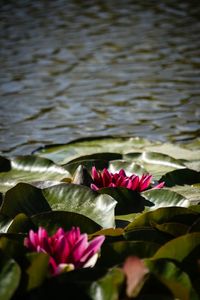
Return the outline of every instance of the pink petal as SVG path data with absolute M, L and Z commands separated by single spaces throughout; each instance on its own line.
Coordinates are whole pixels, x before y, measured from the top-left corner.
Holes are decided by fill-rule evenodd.
M 98 172 L 95 167 L 96 166 L 92 167 L 92 172 L 91 172 L 94 183 L 99 187 L 102 187 L 103 185 L 103 181 L 101 172 Z
M 160 183 L 152 188 L 152 189 L 156 189 L 163 188 L 165 184 L 165 182 L 162 182 Z
M 132 185 L 131 190 L 138 190 L 139 182 L 139 175 L 138 177 L 137 175 L 133 177 L 132 180 Z
M 122 168 L 119 172 L 119 175 L 122 177 L 126 177 L 126 174 L 124 170 Z
M 152 175 L 144 174 L 143 173 L 141 180 L 140 178 L 140 182 L 139 186 L 140 192 L 148 188 L 150 184 L 152 179 Z
M 99 189 L 96 185 L 92 183 L 90 186 L 91 189 L 95 191 L 99 190 Z
M 50 257 L 49 262 L 50 267 L 52 275 L 57 275 L 57 268 L 58 266 L 55 261 L 53 257 Z
M 92 177 L 94 181 L 99 181 L 99 177 L 100 177 L 98 172 L 97 171 L 95 166 L 93 166 L 91 172 Z
M 126 260 L 123 267 L 123 270 L 126 276 L 126 290 L 127 296 L 131 298 L 137 295 L 142 287 L 142 286 L 144 283 L 146 274 L 150 272 L 149 271 L 144 264 L 144 262 L 140 259 L 137 257 L 131 256 L 126 259 Z
M 105 236 L 99 236 L 95 238 L 89 243 L 89 245 L 85 251 L 80 261 L 82 262 L 86 262 L 89 259 L 97 252 L 100 250 L 101 246 L 103 243 L 105 239 Z
M 123 182 L 124 178 L 123 176 L 119 176 L 116 181 L 116 186 L 121 186 L 122 182 Z
M 133 183 L 131 179 L 129 179 L 126 187 L 129 189 L 132 189 Z
M 53 252 L 57 262 L 59 263 L 63 263 L 67 261 L 66 260 L 69 254 L 69 248 L 68 243 L 66 246 L 66 240 L 64 236 L 60 236 L 55 245 L 54 250 Z
M 32 246 L 36 248 L 38 244 L 38 236 L 36 232 L 35 234 L 33 230 L 30 230 L 29 232 L 29 236 L 30 242 L 32 245 Z
M 82 234 L 81 238 L 78 241 L 74 246 L 72 254 L 73 260 L 74 258 L 74 262 L 75 262 L 79 261 L 86 249 L 87 249 L 88 245 L 88 239 L 87 234 Z
M 111 176 L 111 175 L 107 169 L 105 168 L 104 168 L 102 173 L 103 187 L 108 187 L 110 182 L 111 182 L 112 177 Z

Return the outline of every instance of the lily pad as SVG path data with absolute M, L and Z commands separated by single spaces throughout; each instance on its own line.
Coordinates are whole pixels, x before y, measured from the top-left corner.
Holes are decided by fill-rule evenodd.
M 62 227 L 65 231 L 70 230 L 73 226 L 78 227 L 80 228 L 81 232 L 85 232 L 86 233 L 91 234 L 97 231 L 101 230 L 101 226 L 97 224 L 97 223 L 85 216 L 77 213 L 65 211 L 50 211 L 52 212 L 47 212 L 38 214 L 31 217 L 32 222 L 34 223 L 36 227 L 42 226 L 43 227 L 47 230 L 49 234 L 54 234 L 59 227 Z
M 0 299 L 5 300 L 10 300 L 13 295 L 18 287 L 20 280 L 21 275 L 21 271 L 19 266 L 15 260 L 11 258 L 6 260 L 4 257 L 4 261 L 2 261 L 3 257 L 2 253 L 1 252 L 0 272 Z
M 145 212 L 135 218 L 125 229 L 125 231 L 129 231 L 134 229 L 138 227 L 149 226 L 151 227 L 153 223 L 160 224 L 161 224 L 169 222 L 180 222 L 184 224 L 193 224 L 194 221 L 198 219 L 199 213 L 187 208 L 182 207 L 178 207 L 174 206 L 176 207 L 166 207 L 155 209 L 157 210 L 149 211 Z
M 107 274 L 98 280 L 93 282 L 90 287 L 89 289 L 89 293 L 90 299 L 96 300 L 100 299 L 109 300 L 114 300 L 119 299 L 119 294 L 120 296 L 123 286 L 125 277 L 124 274 L 121 269 L 117 268 L 114 268 L 109 270 Z
M 23 183 L 19 183 L 7 192 L 0 211 L 4 215 L 13 218 L 19 213 L 23 213 L 28 216 L 53 210 L 65 211 L 79 213 L 91 219 L 103 227 L 115 227 L 114 216 L 114 210 L 117 202 L 109 195 L 101 195 L 98 193 L 85 186 L 64 183 L 43 189 L 37 188 L 29 184 Z
M 150 141 L 146 139 L 137 137 L 128 137 L 106 136 L 99 137 L 95 137 L 73 140 L 70 142 L 65 144 L 49 145 L 43 147 L 35 150 L 33 154 L 39 156 L 48 158 L 59 164 L 64 164 L 80 156 L 103 152 L 115 152 L 119 153 L 124 154 L 132 152 L 141 152 L 145 151 L 150 152 L 156 152 L 168 155 L 176 159 L 182 159 L 191 161 L 200 159 L 200 150 L 196 149 L 196 147 L 193 151 L 193 144 L 189 145 L 177 145 L 166 143 L 162 143 L 158 141 Z
M 57 165 L 48 159 L 44 158 L 37 157 L 32 155 L 28 155 L 26 156 L 18 156 L 10 160 L 5 164 L 1 165 L 2 168 L 0 174 L 0 191 L 5 192 L 20 182 L 24 182 L 29 183 L 41 181 L 60 181 L 64 178 L 71 177 L 70 173 L 62 167 Z M 5 168 L 5 165 L 10 165 L 10 168 Z
M 190 201 L 188 200 L 182 195 L 169 189 L 161 188 L 163 189 L 152 189 L 142 192 L 141 194 L 144 198 L 148 200 L 154 204 L 155 205 L 149 208 L 150 210 L 155 209 L 161 207 L 178 206 L 182 206 L 187 207 L 190 205 Z
M 174 259 L 180 262 L 182 262 L 186 257 L 190 255 L 190 254 L 195 248 L 200 247 L 200 232 L 192 232 L 194 233 L 189 233 L 176 238 L 168 242 L 164 245 L 160 247 L 156 253 L 154 254 L 153 258 L 157 259 L 159 258 L 163 258 Z
M 193 287 L 191 280 L 188 274 L 182 270 L 171 261 L 169 261 L 165 259 L 157 259 L 155 260 L 148 259 L 144 260 L 144 262 L 147 267 L 148 267 L 149 271 L 155 275 L 171 292 L 173 294 L 174 298 L 184 300 L 198 300 L 199 298 L 196 292 Z
M 98 266 L 110 267 L 121 264 L 128 256 L 137 256 L 140 258 L 150 257 L 154 255 L 158 249 L 159 249 L 160 245 L 154 242 L 144 241 L 139 241 L 119 241 L 111 243 L 104 244 L 102 247 L 101 252 L 101 256 L 98 261 Z

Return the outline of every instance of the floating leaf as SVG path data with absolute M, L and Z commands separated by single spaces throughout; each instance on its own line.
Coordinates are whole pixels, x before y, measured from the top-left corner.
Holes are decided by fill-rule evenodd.
M 1 253 L 0 264 L 0 299 L 3 300 L 7 300 L 11 299 L 15 292 L 18 287 L 20 281 L 21 273 L 20 268 L 16 261 L 13 259 L 5 259 L 5 257 L 3 261 L 3 256 Z
M 25 247 L 23 246 L 23 242 L 25 235 L 23 234 L 14 234 L 9 233 L 5 234 L 1 234 L 0 237 L 0 248 L 7 256 L 17 260 L 23 256 L 25 252 Z
M 103 227 L 114 227 L 114 211 L 116 202 L 110 195 L 101 195 L 85 186 L 64 183 L 44 189 L 42 190 L 28 184 L 20 183 L 19 184 L 7 192 L 1 209 L 1 213 L 13 219 L 18 213 L 25 213 L 28 217 L 36 214 L 53 210 L 60 210 L 79 213 L 91 219 Z
M 120 293 L 121 293 L 124 281 L 124 275 L 121 269 L 117 268 L 112 268 L 114 269 L 110 269 L 106 275 L 98 280 L 93 282 L 90 287 L 89 289 L 89 293 L 90 299 L 97 300 L 101 299 L 108 300 L 114 300 L 119 299 Z
M 170 188 L 171 190 L 176 192 L 180 194 L 185 198 L 186 198 L 190 205 L 195 205 L 199 203 L 200 203 L 200 190 L 197 186 L 196 188 L 193 184 L 192 186 L 184 184 L 186 185 L 182 186 L 177 185 Z
M 153 204 L 149 202 L 144 199 L 141 195 L 141 194 L 135 191 L 125 188 L 121 187 L 117 187 L 111 188 L 113 187 L 109 187 L 107 188 L 103 188 L 98 190 L 98 193 L 103 194 L 107 194 L 111 196 L 117 201 L 117 203 L 115 211 L 116 215 L 129 214 L 127 213 L 139 212 L 143 211 L 145 205 L 151 205 Z
M 163 175 L 166 173 L 176 169 L 180 169 L 185 168 L 183 161 L 179 159 L 179 160 L 172 157 L 168 155 L 156 152 L 149 152 L 143 151 L 145 152 L 135 153 L 128 153 L 124 155 L 125 160 L 126 159 L 131 159 L 138 163 L 142 164 L 142 165 L 146 170 L 147 173 L 154 174 L 155 179 L 158 179 Z
M 153 258 L 157 259 L 159 258 L 163 258 L 174 259 L 180 262 L 184 260 L 195 248 L 200 246 L 200 234 L 199 232 L 195 232 L 193 233 L 189 233 L 174 239 L 168 242 L 164 245 L 160 247 L 156 253 L 155 253 Z
M 6 232 L 11 233 L 25 233 L 29 231 L 31 228 L 32 230 L 34 226 L 30 219 L 25 214 L 21 213 L 17 215 L 16 215 L 14 219 L 13 219 Z
M 171 239 L 173 237 L 167 233 L 165 234 L 154 228 L 150 227 L 142 227 L 140 228 L 136 228 L 130 231 L 125 231 L 124 235 L 125 239 L 134 241 L 145 241 L 154 242 L 161 245 L 165 243 Z
M 144 260 L 145 264 L 154 275 L 169 289 L 174 296 L 174 298 L 184 300 L 198 300 L 199 298 L 196 292 L 193 287 L 192 283 L 188 275 L 188 274 L 183 271 L 172 262 L 165 259 L 157 259 L 155 260 L 148 259 Z
M 108 243 L 103 244 L 101 251 L 101 256 L 98 261 L 97 264 L 102 265 L 108 267 L 114 266 L 120 264 L 129 256 L 137 256 L 141 258 L 153 256 L 160 246 L 160 245 L 154 242 L 142 241 L 117 241 L 119 242 Z
M 41 181 L 59 181 L 67 177 L 71 176 L 67 170 L 62 167 L 57 165 L 48 159 L 44 158 L 37 157 L 32 155 L 28 155 L 26 156 L 18 156 L 9 161 L 11 167 L 6 169 L 4 168 L 5 164 L 3 164 L 0 174 L 0 191 L 5 192 L 20 182 L 24 182 L 29 183 Z
M 81 228 L 81 232 L 90 234 L 95 232 L 101 229 L 101 226 L 97 224 L 97 223 L 85 216 L 74 212 L 60 211 L 50 211 L 52 212 L 47 212 L 38 214 L 31 217 L 32 222 L 38 227 L 41 226 L 43 227 L 51 234 L 55 233 L 58 228 L 61 227 L 66 231 L 71 229 L 73 226 Z
M 192 184 L 199 183 L 200 181 L 200 172 L 197 172 L 197 171 L 185 168 L 186 169 L 181 169 L 172 171 L 167 173 L 161 177 L 160 181 L 164 181 L 166 186 L 169 187 L 171 187 L 177 185 Z
M 174 191 L 172 191 L 168 189 L 163 188 L 161 189 L 153 189 L 142 192 L 141 195 L 154 204 L 154 206 L 150 207 L 151 210 L 154 209 L 161 207 L 176 206 L 185 206 L 185 207 L 189 206 L 190 202 L 182 195 Z
M 122 159 L 122 154 L 118 153 L 108 152 L 100 152 L 98 153 L 93 153 L 89 155 L 79 156 L 76 158 L 68 162 L 67 165 L 70 164 L 77 162 L 78 163 L 82 161 L 94 160 L 108 162 L 112 160 L 115 160 Z
M 157 224 L 153 224 L 153 226 L 157 229 L 162 232 L 167 233 L 173 236 L 174 237 L 178 237 L 178 236 L 186 234 L 189 228 L 189 226 L 187 225 L 175 222 L 167 222 L 169 223 Z
M 44 281 L 48 274 L 48 268 L 49 260 L 49 256 L 45 253 L 39 252 L 41 253 L 36 253 L 32 252 L 34 253 L 27 253 L 26 258 L 29 265 L 27 269 L 26 268 L 27 281 L 27 285 L 26 290 L 28 291 L 41 285 Z
M 19 183 L 14 187 L 6 192 L 4 200 L 1 209 L 1 213 L 12 218 L 14 218 L 17 214 L 22 213 L 27 214 L 25 215 L 29 216 L 42 212 L 51 210 L 51 208 L 47 201 L 43 195 L 42 190 L 35 187 L 29 184 L 23 183 Z
M 116 202 L 111 196 L 107 195 L 101 195 L 98 193 L 93 191 L 89 188 L 85 186 L 78 185 L 72 184 L 62 184 L 45 189 L 42 191 L 45 198 L 48 202 L 53 210 L 61 210 L 80 213 L 93 220 L 104 228 L 109 227 L 114 227 L 114 213 Z
M 153 223 L 154 224 L 155 223 L 160 224 L 168 222 L 180 222 L 184 224 L 192 224 L 198 217 L 198 213 L 187 208 L 181 207 L 165 207 L 163 208 L 159 208 L 153 211 L 150 211 L 142 213 L 142 214 L 135 218 L 135 220 L 128 225 L 125 229 L 125 231 L 129 231 L 134 229 L 138 227 L 149 226 Z
M 194 160 L 200 160 L 200 152 L 198 148 L 195 150 L 192 143 L 190 149 L 190 144 L 178 145 L 171 144 L 167 143 L 162 143 L 158 141 L 150 141 L 146 139 L 137 137 L 132 137 L 102 136 L 100 137 L 92 137 L 73 140 L 65 144 L 53 145 L 48 145 L 40 148 L 34 151 L 34 155 L 42 156 L 51 159 L 57 163 L 64 164 L 80 156 L 103 152 L 115 152 L 119 153 L 124 154 L 132 152 L 156 152 L 167 155 L 171 156 L 175 159 Z

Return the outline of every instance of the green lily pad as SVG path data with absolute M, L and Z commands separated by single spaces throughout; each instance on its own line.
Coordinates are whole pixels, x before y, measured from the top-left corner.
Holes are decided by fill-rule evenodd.
M 145 200 L 145 198 L 141 196 L 141 194 L 135 191 L 125 188 L 121 187 L 111 188 L 113 187 L 109 187 L 107 188 L 103 188 L 99 190 L 98 189 L 98 193 L 103 194 L 107 194 L 111 196 L 117 201 L 116 207 L 115 210 L 115 214 L 118 215 L 127 214 L 135 212 L 140 212 L 144 210 L 144 206 L 147 205 L 153 205 L 153 204 Z
M 182 159 L 191 161 L 200 159 L 200 150 L 196 147 L 193 151 L 193 143 L 190 149 L 190 144 L 186 145 L 177 145 L 166 143 L 162 143 L 158 141 L 150 141 L 146 139 L 137 137 L 128 137 L 106 136 L 102 137 L 96 137 L 86 138 L 74 140 L 66 144 L 54 145 L 48 145 L 34 151 L 34 154 L 39 156 L 44 157 L 51 159 L 57 163 L 64 164 L 80 156 L 103 152 L 115 152 L 119 153 L 124 154 L 132 152 L 157 152 L 163 154 L 169 155 L 175 159 Z
M 184 224 L 193 224 L 194 221 L 198 219 L 198 212 L 196 212 L 188 208 L 182 207 L 162 207 L 164 208 L 159 208 L 155 210 L 145 212 L 135 218 L 125 229 L 125 231 L 129 231 L 134 229 L 138 227 L 150 226 L 151 227 L 153 223 L 160 224 L 168 222 L 180 222 Z
M 52 212 L 47 212 L 38 214 L 31 217 L 32 222 L 36 225 L 36 227 L 42 226 L 43 227 L 47 230 L 49 234 L 51 234 L 55 233 L 58 228 L 61 227 L 66 231 L 71 229 L 73 226 L 78 227 L 80 227 L 81 231 L 82 232 L 86 233 L 91 234 L 97 231 L 101 230 L 101 226 L 97 224 L 97 223 L 85 216 L 74 212 L 60 211 L 50 211 Z
M 156 253 L 154 254 L 153 258 L 157 259 L 162 258 L 174 259 L 180 262 L 182 262 L 186 257 L 190 255 L 190 254 L 195 248 L 200 247 L 200 232 L 193 232 L 195 233 L 190 233 L 183 235 L 171 240 L 164 245 L 160 247 Z
M 10 168 L 5 169 L 5 164 L 3 164 L 0 174 L 0 191 L 5 192 L 20 182 L 24 182 L 29 183 L 41 181 L 60 181 L 64 178 L 71 177 L 70 173 L 62 167 L 57 165 L 48 159 L 44 158 L 37 157 L 32 155 L 28 155 L 26 156 L 18 156 L 12 159 L 7 162 L 6 167 L 9 163 Z
M 189 226 L 187 225 L 175 222 L 166 222 L 168 223 L 158 224 L 153 224 L 154 227 L 160 231 L 171 235 L 174 237 L 179 237 L 177 236 L 183 235 L 187 233 L 189 229 Z
M 169 261 L 165 259 L 158 259 L 154 260 L 150 259 L 147 259 L 143 261 L 150 271 L 152 273 L 170 290 L 174 297 L 174 298 L 184 300 L 198 300 L 199 298 L 196 292 L 193 287 L 191 280 L 187 273 L 186 273 L 177 266 L 171 261 Z
M 171 239 L 173 237 L 167 233 L 165 234 L 161 232 L 155 228 L 148 227 L 146 226 L 147 227 L 136 228 L 132 230 L 128 231 L 125 231 L 124 235 L 125 239 L 135 241 L 145 241 L 154 242 L 161 245 L 165 243 Z
M 23 213 L 29 216 L 36 214 L 40 212 L 49 211 L 52 209 L 43 195 L 42 190 L 35 187 L 29 184 L 25 183 L 18 183 L 17 185 L 6 192 L 5 197 L 0 210 L 1 214 L 2 214 L 11 218 L 12 220 L 18 213 Z
M 91 219 L 103 227 L 115 227 L 114 218 L 114 211 L 116 202 L 110 195 L 101 195 L 98 193 L 85 186 L 64 183 L 43 189 L 39 189 L 29 184 L 23 183 L 19 183 L 7 192 L 0 211 L 4 215 L 13 218 L 19 213 L 23 213 L 29 216 L 40 213 L 55 210 L 65 211 L 79 213 Z
M 11 299 L 15 292 L 18 287 L 20 280 L 21 275 L 21 271 L 19 266 L 15 260 L 11 258 L 12 259 L 6 259 L 2 260 L 3 258 L 3 256 L 1 252 L 0 267 L 0 299 L 3 300 L 7 300 Z
M 142 166 L 146 169 L 148 173 L 153 174 L 156 179 L 158 179 L 163 175 L 168 172 L 178 169 L 186 168 L 185 167 L 183 160 L 177 159 L 174 158 L 168 155 L 156 152 L 145 152 L 145 151 L 141 153 L 128 153 L 124 155 L 125 160 L 126 159 L 130 159 L 138 163 L 142 164 Z
M 48 274 L 48 272 L 49 256 L 45 253 L 38 253 L 32 252 L 34 253 L 28 253 L 26 254 L 26 258 L 28 265 L 27 270 L 26 268 L 27 279 L 27 283 L 26 290 L 28 291 L 37 287 L 41 285 L 44 281 Z
M 180 185 L 172 186 L 174 187 L 170 188 L 171 191 L 175 191 L 177 193 L 181 195 L 185 198 L 186 198 L 190 205 L 198 205 L 196 204 L 200 203 L 200 189 L 194 185 L 191 186 L 187 184 L 181 186 Z
M 148 209 L 153 210 L 151 209 L 155 210 L 157 208 L 162 207 L 177 206 L 181 206 L 188 207 L 190 204 L 189 200 L 188 200 L 182 195 L 176 192 L 169 189 L 161 188 L 163 189 L 153 189 L 147 190 L 141 193 L 142 196 L 146 199 L 155 204 Z
M 98 280 L 93 282 L 90 287 L 88 293 L 90 297 L 90 299 L 96 300 L 100 299 L 109 300 L 114 300 L 119 299 L 122 290 L 125 277 L 124 274 L 121 269 L 117 268 L 112 268 L 114 269 L 110 269 L 106 275 Z
M 193 184 L 198 183 L 200 182 L 200 172 L 197 172 L 197 171 L 185 168 L 186 169 L 181 169 L 172 171 L 167 173 L 161 177 L 160 181 L 164 181 L 165 182 L 165 186 L 170 187 L 177 185 L 183 185 L 187 184 L 189 185 Z
M 28 232 L 31 228 L 32 230 L 34 226 L 30 219 L 25 214 L 21 213 L 18 213 L 13 219 L 7 216 L 1 215 L 0 216 L 0 217 L 2 221 L 0 223 L 0 233 L 23 233 Z
M 159 249 L 160 245 L 154 242 L 144 241 L 118 241 L 116 242 L 104 244 L 103 245 L 101 249 L 101 256 L 98 261 L 98 266 L 110 267 L 121 264 L 128 256 L 137 256 L 141 258 L 150 257 L 154 255 L 158 249 Z

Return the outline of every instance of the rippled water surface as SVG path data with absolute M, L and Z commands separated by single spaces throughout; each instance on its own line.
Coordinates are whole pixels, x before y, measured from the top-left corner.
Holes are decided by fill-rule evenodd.
M 28 154 L 34 149 L 45 144 L 63 143 L 76 138 L 94 135 L 127 135 L 138 136 L 165 141 L 179 141 L 192 140 L 199 136 L 200 124 L 200 1 L 142 1 L 114 0 L 76 1 L 71 0 L 39 1 L 24 1 L 0 1 L 0 52 L 0 147 L 2 154 Z

